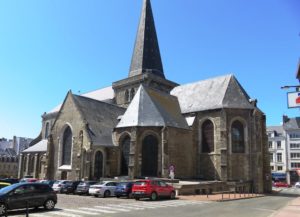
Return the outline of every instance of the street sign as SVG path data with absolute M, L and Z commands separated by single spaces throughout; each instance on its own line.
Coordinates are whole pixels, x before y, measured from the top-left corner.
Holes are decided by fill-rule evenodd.
M 289 92 L 288 94 L 287 92 L 288 102 L 288 108 L 296 108 L 300 107 L 300 92 Z

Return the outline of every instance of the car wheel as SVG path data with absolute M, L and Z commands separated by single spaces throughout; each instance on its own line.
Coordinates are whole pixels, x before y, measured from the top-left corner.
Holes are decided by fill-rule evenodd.
M 5 204 L 0 203 L 0 216 L 3 216 L 6 212 L 7 209 Z
M 106 190 L 104 193 L 103 197 L 106 198 L 104 197 L 109 197 L 110 195 L 110 191 Z
M 46 210 L 53 210 L 55 206 L 55 202 L 53 200 L 49 199 L 45 202 L 44 207 Z
M 151 194 L 151 198 L 149 198 L 153 201 L 157 200 L 157 193 L 156 192 L 152 192 Z
M 99 197 L 99 195 L 95 194 L 94 197 Z
M 118 196 L 117 194 L 116 198 L 120 198 L 119 194 Z
M 175 199 L 176 198 L 176 194 L 173 190 L 170 195 L 170 199 Z
M 135 200 L 137 200 L 137 201 L 141 199 L 138 197 L 136 197 Z

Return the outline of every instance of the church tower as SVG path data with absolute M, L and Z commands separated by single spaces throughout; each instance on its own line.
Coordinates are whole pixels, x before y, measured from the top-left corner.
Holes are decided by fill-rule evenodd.
M 143 5 L 137 34 L 128 77 L 127 78 L 113 83 L 113 88 L 115 93 L 116 103 L 121 106 L 127 107 L 133 98 L 137 90 L 141 84 L 168 93 L 175 87 L 179 85 L 175 83 L 166 79 L 164 73 L 155 26 L 150 0 L 143 0 Z

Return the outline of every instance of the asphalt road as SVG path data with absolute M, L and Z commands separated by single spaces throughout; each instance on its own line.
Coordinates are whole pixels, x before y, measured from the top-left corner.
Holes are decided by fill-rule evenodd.
M 137 201 L 130 199 L 104 198 L 96 198 L 89 196 L 65 195 L 59 195 L 59 201 L 54 211 L 46 212 L 42 209 L 37 210 L 31 210 L 29 216 L 32 217 L 51 217 L 55 216 L 64 217 L 90 217 L 94 216 L 113 217 L 152 217 L 156 216 L 165 217 L 200 217 L 198 216 L 213 217 L 239 217 L 243 216 L 248 217 L 266 217 L 271 215 L 287 204 L 291 200 L 300 195 L 300 189 L 283 189 L 279 194 L 257 198 L 223 202 L 205 202 L 201 201 L 175 200 L 161 200 L 153 202 L 145 200 L 141 201 Z M 9 212 L 9 216 L 24 217 L 26 212 L 22 211 L 17 211 Z

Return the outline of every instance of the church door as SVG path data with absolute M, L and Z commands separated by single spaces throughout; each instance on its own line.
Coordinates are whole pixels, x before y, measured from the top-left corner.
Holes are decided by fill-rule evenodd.
M 157 176 L 158 158 L 158 141 L 155 136 L 149 135 L 144 138 L 142 146 L 142 166 L 141 170 L 142 176 L 150 176 L 155 177 Z
M 122 160 L 121 171 L 121 175 L 123 175 L 127 176 L 128 174 L 129 157 L 130 147 L 130 138 L 128 135 L 122 142 Z
M 103 155 L 101 151 L 97 151 L 95 156 L 94 167 L 94 179 L 100 180 L 99 179 L 102 177 L 103 173 Z

